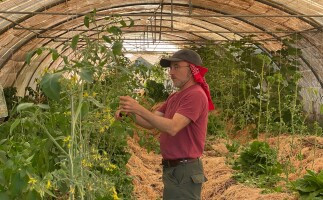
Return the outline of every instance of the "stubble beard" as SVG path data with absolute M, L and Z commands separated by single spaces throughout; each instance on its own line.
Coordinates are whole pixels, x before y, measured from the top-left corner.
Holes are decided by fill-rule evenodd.
M 189 75 L 191 74 L 188 74 L 185 80 L 181 81 L 180 81 L 177 79 L 173 80 L 173 84 L 175 87 L 180 89 L 184 87 L 187 82 L 189 82 L 191 76 Z

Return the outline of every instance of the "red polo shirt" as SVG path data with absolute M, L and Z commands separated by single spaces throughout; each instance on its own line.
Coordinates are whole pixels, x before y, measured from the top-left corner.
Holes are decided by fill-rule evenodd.
M 171 159 L 169 160 L 184 158 L 196 158 L 201 156 L 204 148 L 207 129 L 208 115 L 208 100 L 206 95 L 201 86 L 198 84 L 189 87 L 182 91 L 172 94 L 162 106 L 158 111 L 164 113 L 164 117 L 172 119 L 175 113 L 178 113 L 192 120 L 191 122 L 174 136 L 170 136 L 169 134 L 165 133 L 161 133 L 160 138 L 160 145 L 161 153 L 164 159 Z

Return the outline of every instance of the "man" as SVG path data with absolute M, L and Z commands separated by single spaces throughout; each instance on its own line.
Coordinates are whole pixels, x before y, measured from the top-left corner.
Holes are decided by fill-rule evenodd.
M 200 199 L 202 183 L 206 181 L 203 170 L 202 162 L 200 158 L 204 149 L 207 127 L 208 111 L 214 109 L 209 90 L 203 75 L 207 72 L 207 68 L 201 67 L 202 61 L 199 55 L 191 50 L 186 49 L 176 52 L 171 58 L 165 58 L 160 60 L 160 66 L 169 68 L 169 74 L 175 87 L 179 88 L 178 92 L 171 95 L 161 107 L 157 111 L 153 113 L 146 109 L 129 96 L 120 96 L 120 110 L 115 113 L 118 120 L 120 112 L 131 113 L 135 115 L 135 120 L 138 125 L 149 129 L 156 128 L 161 132 L 160 139 L 160 147 L 162 156 L 164 192 L 163 193 L 163 199 L 168 200 L 181 200 Z

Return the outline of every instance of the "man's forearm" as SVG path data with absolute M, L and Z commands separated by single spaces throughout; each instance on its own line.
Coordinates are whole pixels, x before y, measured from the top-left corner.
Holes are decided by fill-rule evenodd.
M 156 115 L 146 109 L 143 109 L 138 113 L 139 117 L 140 117 L 152 126 L 152 128 L 155 128 L 162 132 L 165 132 L 171 135 L 175 135 L 176 133 L 173 129 L 174 125 L 172 120 L 161 116 Z
M 139 115 L 135 114 L 135 123 L 147 129 L 152 129 L 154 128 L 149 122 L 144 119 Z

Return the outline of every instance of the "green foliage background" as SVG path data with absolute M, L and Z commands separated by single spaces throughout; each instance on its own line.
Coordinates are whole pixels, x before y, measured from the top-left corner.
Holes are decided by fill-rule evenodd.
M 205 75 L 217 108 L 221 110 L 221 119 L 226 122 L 231 120 L 235 127 L 235 130 L 240 130 L 251 124 L 257 125 L 254 131 L 255 137 L 260 132 L 275 133 L 280 134 L 284 132 L 299 133 L 303 133 L 307 131 L 305 123 L 305 119 L 299 94 L 300 88 L 298 83 L 301 77 L 298 66 L 299 66 L 298 59 L 301 54 L 301 51 L 291 46 L 293 42 L 288 40 L 284 41 L 284 47 L 280 50 L 275 52 L 271 52 L 270 56 L 259 48 L 260 44 L 257 43 L 248 38 L 237 41 L 229 42 L 216 45 L 212 44 L 201 47 L 193 47 L 201 56 L 204 64 L 210 71 Z
M 94 41 L 85 35 L 76 35 L 63 49 L 69 48 L 73 49 L 73 56 L 68 57 L 54 49 L 42 47 L 27 54 L 26 60 L 27 64 L 33 64 L 32 59 L 46 51 L 50 53 L 54 61 L 61 57 L 64 62 L 58 69 L 49 71 L 45 69 L 36 89 L 28 88 L 28 97 L 22 98 L 16 97 L 15 87 L 8 89 L 7 96 L 11 111 L 9 121 L 0 125 L 0 198 L 5 199 L 54 199 L 58 198 L 81 199 L 134 199 L 132 192 L 133 188 L 132 179 L 128 174 L 126 166 L 130 155 L 127 149 L 127 137 L 132 135 L 136 129 L 130 116 L 121 121 L 114 120 L 114 114 L 118 107 L 119 96 L 128 95 L 141 102 L 144 98 L 133 91 L 144 87 L 143 76 L 148 70 L 141 66 L 133 66 L 122 53 L 122 27 L 134 26 L 132 19 L 127 22 L 120 17 L 114 17 L 106 18 L 108 26 L 97 27 L 95 23 L 96 13 L 95 10 L 84 17 L 85 27 L 98 29 L 98 40 Z M 84 41 L 85 45 L 79 49 L 79 41 Z

